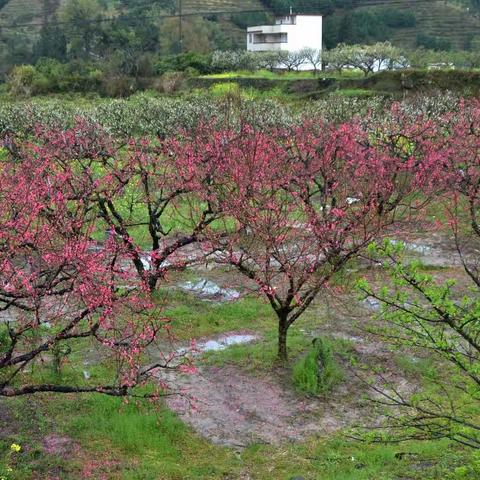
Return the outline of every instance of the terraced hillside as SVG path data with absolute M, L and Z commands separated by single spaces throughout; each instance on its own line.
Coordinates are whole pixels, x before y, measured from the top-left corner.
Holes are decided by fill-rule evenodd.
M 265 8 L 261 1 L 261 0 L 189 0 L 183 0 L 183 6 L 184 12 L 191 13 L 195 13 L 205 11 L 222 11 L 235 12 L 249 10 L 261 10 Z
M 34 21 L 41 20 L 44 6 L 44 0 L 4 0 L 0 2 L 0 25 L 9 25 L 15 23 L 26 23 Z M 50 7 L 49 7 L 49 12 L 55 8 Z
M 266 10 L 261 0 L 183 0 L 183 13 L 189 14 L 201 12 L 230 12 L 234 13 L 243 12 L 252 12 Z M 215 17 L 223 32 L 232 39 L 234 43 L 239 48 L 243 48 L 245 41 L 245 30 L 232 21 L 230 14 L 220 14 Z M 247 20 L 246 16 L 243 20 Z
M 341 20 L 346 14 L 359 12 L 380 7 L 397 10 L 415 12 L 416 26 L 408 28 L 394 28 L 389 31 L 388 39 L 401 46 L 415 48 L 418 35 L 424 35 L 448 41 L 453 48 L 462 49 L 469 46 L 475 38 L 480 42 L 480 14 L 466 8 L 469 0 L 354 0 L 353 8 L 347 10 L 337 9 L 333 15 L 325 19 L 326 24 Z M 12 50 L 18 50 L 18 57 L 21 62 L 23 49 L 31 48 L 32 43 L 39 31 L 38 24 L 46 17 L 52 17 L 60 4 L 67 0 L 0 0 L 0 60 L 4 55 L 5 45 L 8 41 L 16 47 Z M 266 5 L 272 5 L 272 0 L 183 0 L 183 13 L 188 15 L 203 12 L 238 12 L 245 11 L 268 11 Z M 245 25 L 233 20 L 230 14 L 209 15 L 210 20 L 218 23 L 225 35 L 230 36 L 239 47 L 243 45 Z M 329 0 L 292 0 L 283 4 L 309 5 L 313 9 L 327 5 Z M 103 4 L 108 6 L 108 16 L 114 16 L 118 11 L 115 6 L 120 3 L 116 0 L 104 0 Z M 162 6 L 169 2 L 160 0 L 142 3 L 146 6 L 158 5 L 161 9 L 156 12 L 162 14 Z M 13 29 L 5 27 L 14 24 L 29 24 L 30 22 L 38 25 Z M 123 0 L 123 5 L 138 4 L 138 0 Z M 170 13 L 175 9 L 176 0 L 170 0 Z M 251 17 L 244 16 L 245 22 L 249 21 Z M 375 24 L 371 28 L 375 29 Z
M 0 24 L 26 23 L 35 20 L 39 20 L 43 19 L 45 4 L 48 16 L 54 14 L 59 5 L 67 0 L 0 0 Z M 200 12 L 235 12 L 249 10 L 263 10 L 265 7 L 260 0 L 183 0 L 183 5 L 182 9 L 184 14 L 192 14 Z M 151 1 L 150 4 L 156 3 L 161 7 L 162 1 Z M 108 2 L 101 2 L 111 4 L 110 10 L 116 2 L 110 1 Z M 148 5 L 147 1 L 144 5 Z M 123 3 L 128 4 L 128 2 Z
M 362 9 L 373 7 L 388 7 L 403 10 L 410 10 L 414 12 L 416 17 L 416 26 L 412 28 L 395 29 L 392 41 L 403 46 L 414 47 L 417 35 L 421 33 L 450 41 L 452 48 L 463 49 L 473 37 L 480 37 L 480 16 L 456 3 L 443 0 L 356 0 L 356 9 Z
M 38 27 L 36 24 L 41 23 L 45 17 L 52 18 L 57 10 L 60 4 L 67 0 L 0 0 L 0 27 L 20 24 L 22 25 L 30 23 L 35 24 L 33 27 L 23 27 L 20 29 L 6 29 L 8 33 L 20 30 L 22 34 L 33 36 L 37 33 Z M 182 12 L 187 15 L 194 14 L 201 12 L 221 12 L 262 11 L 265 7 L 260 0 L 183 0 Z M 226 23 L 232 30 L 234 34 L 238 34 L 238 30 L 229 20 L 225 15 L 219 15 L 217 20 L 222 23 Z M 108 0 L 107 2 L 110 17 L 117 13 L 115 7 L 116 2 L 112 0 Z M 163 2 L 159 0 L 156 2 L 150 1 L 143 4 L 151 6 L 155 3 L 161 7 Z M 124 1 L 124 4 L 128 5 L 129 1 Z M 161 8 L 158 13 L 162 13 Z M 0 36 L 4 33 L 0 31 Z M 132 5 L 136 2 L 131 1 Z
M 404 47 L 415 47 L 417 43 L 417 36 L 424 37 L 419 43 L 429 48 L 448 48 L 459 49 L 470 48 L 475 37 L 480 41 L 480 6 L 471 0 L 262 0 L 263 4 L 269 6 L 279 12 L 286 12 L 290 4 L 298 11 L 306 11 L 310 13 L 319 11 L 329 15 L 325 20 L 325 40 L 328 47 L 334 46 L 337 42 L 356 43 L 390 40 Z M 411 17 L 412 12 L 414 15 L 413 22 L 404 20 Z M 404 17 L 403 22 L 400 16 Z

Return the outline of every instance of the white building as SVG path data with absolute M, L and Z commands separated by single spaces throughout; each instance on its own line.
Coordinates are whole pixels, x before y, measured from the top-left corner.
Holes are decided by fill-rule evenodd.
M 298 52 L 305 48 L 309 48 L 318 50 L 322 50 L 322 37 L 323 17 L 320 15 L 309 15 L 291 14 L 284 17 L 277 17 L 274 25 L 253 26 L 248 28 L 247 33 L 247 50 L 254 52 L 277 51 L 282 50 L 290 52 Z M 309 65 L 304 65 L 302 69 L 308 69 Z

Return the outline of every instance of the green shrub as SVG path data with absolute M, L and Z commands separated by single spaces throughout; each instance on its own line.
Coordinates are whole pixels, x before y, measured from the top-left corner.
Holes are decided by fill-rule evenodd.
M 332 351 L 331 343 L 324 339 L 318 338 L 314 340 L 311 350 L 300 360 L 293 366 L 293 381 L 296 388 L 300 391 L 316 395 L 328 393 L 343 377 L 341 370 L 335 362 Z
M 9 76 L 7 81 L 9 89 L 12 95 L 18 97 L 27 97 L 39 93 L 43 93 L 46 89 L 48 82 L 44 75 L 39 72 L 33 65 L 21 65 L 13 68 Z
M 102 80 L 102 93 L 110 97 L 127 97 L 133 94 L 137 89 L 136 79 L 125 75 L 118 75 L 111 77 L 107 77 Z
M 237 98 L 241 97 L 241 89 L 238 83 L 234 82 L 225 82 L 223 83 L 219 83 L 215 84 L 210 88 L 210 92 L 213 96 L 217 97 L 228 98 Z
M 442 51 L 449 51 L 452 47 L 451 42 L 447 39 L 439 37 L 429 35 L 422 32 L 417 35 L 416 44 L 417 42 L 417 47 L 421 47 L 425 48 L 429 50 Z
M 231 15 L 231 21 L 237 26 L 244 30 L 253 25 L 263 25 L 269 22 L 269 17 L 266 12 L 243 12 Z
M 0 325 L 0 352 L 6 352 L 10 346 L 11 345 L 11 341 L 9 336 L 7 327 L 4 325 Z
M 189 52 L 176 55 L 172 55 L 160 57 L 155 66 L 156 72 L 161 75 L 162 75 L 168 72 L 176 72 L 185 71 L 188 69 L 193 69 L 202 74 L 206 74 L 211 73 L 212 69 L 211 64 L 211 55 L 194 52 Z
M 402 10 L 397 8 L 387 7 L 379 7 L 374 10 L 378 17 L 381 23 L 385 23 L 388 27 L 395 28 L 411 28 L 415 27 L 416 23 L 416 18 L 414 12 L 407 10 Z
M 176 72 L 170 71 L 163 74 L 157 81 L 155 85 L 156 89 L 161 92 L 170 95 L 175 93 L 179 91 L 182 87 L 184 83 L 186 77 L 186 73 L 182 72 Z

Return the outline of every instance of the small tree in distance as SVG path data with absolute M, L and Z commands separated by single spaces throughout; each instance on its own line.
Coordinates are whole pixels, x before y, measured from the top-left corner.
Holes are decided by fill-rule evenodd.
M 308 62 L 313 68 L 314 75 L 317 75 L 319 68 L 322 64 L 322 50 L 318 49 L 310 48 L 306 48 L 302 50 L 302 55 L 306 62 Z
M 279 67 L 283 66 L 288 71 L 298 70 L 302 66 L 306 59 L 305 55 L 303 50 L 299 51 L 290 52 L 286 51 L 282 51 L 278 52 L 279 54 Z

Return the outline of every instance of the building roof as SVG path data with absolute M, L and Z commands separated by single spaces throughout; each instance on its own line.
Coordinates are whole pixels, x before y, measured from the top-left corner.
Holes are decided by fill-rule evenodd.
M 322 13 L 287 13 L 283 14 L 278 14 L 274 15 L 277 17 L 294 16 L 324 16 L 324 14 Z

